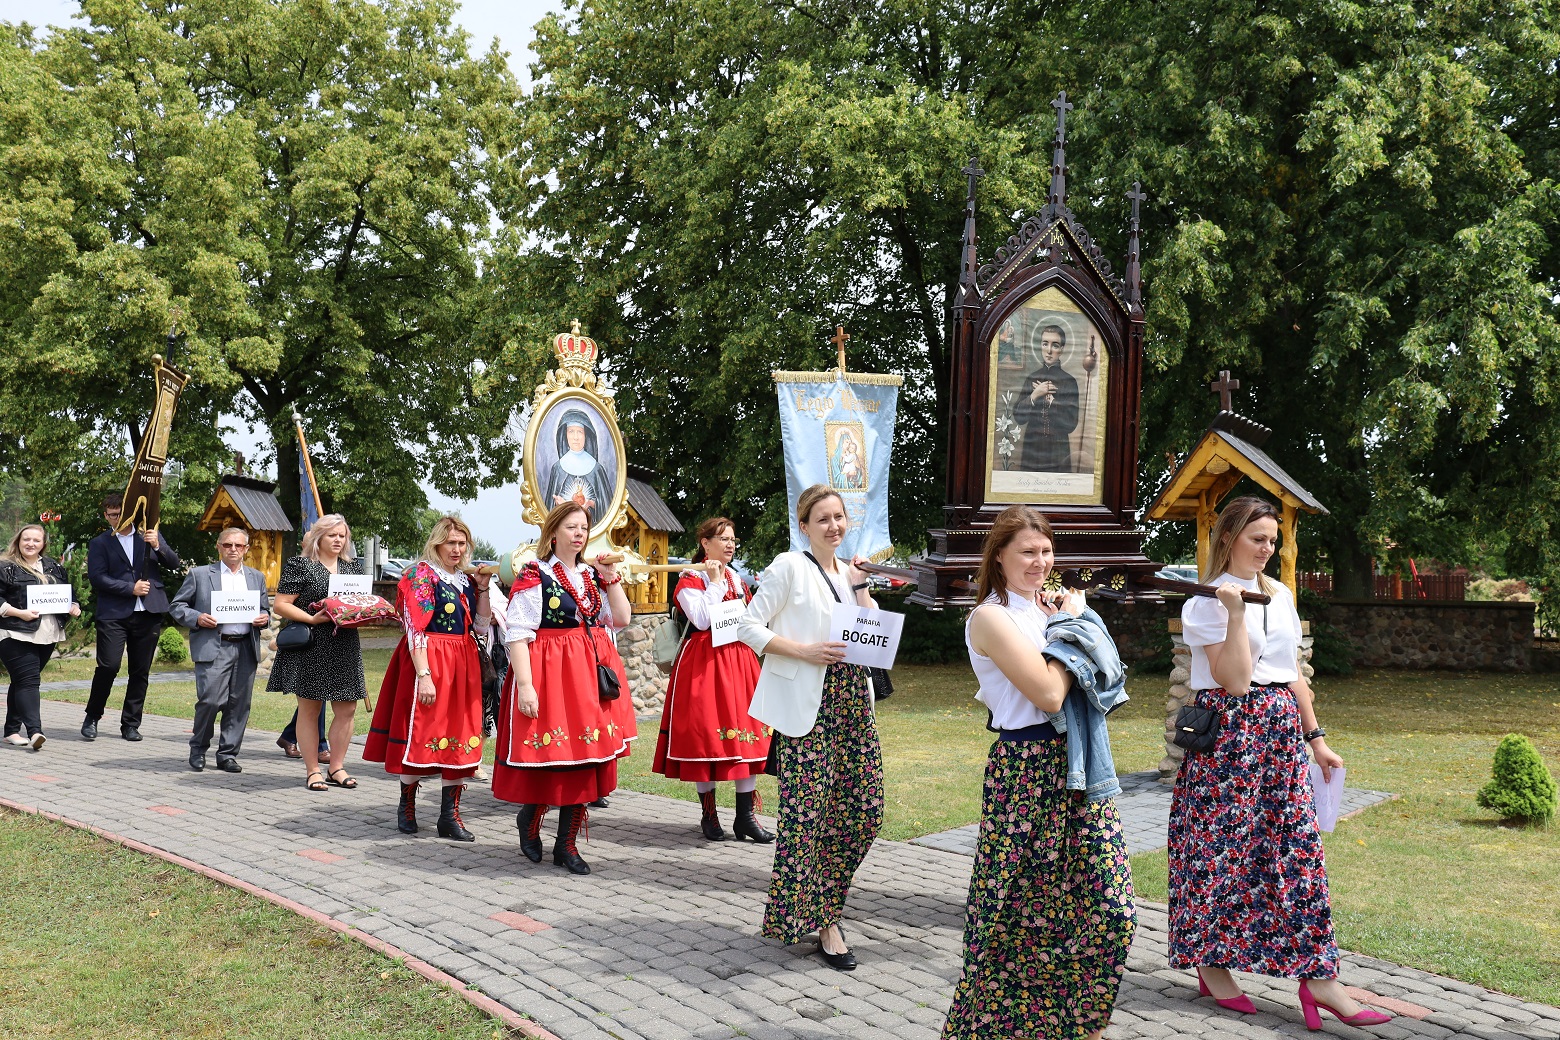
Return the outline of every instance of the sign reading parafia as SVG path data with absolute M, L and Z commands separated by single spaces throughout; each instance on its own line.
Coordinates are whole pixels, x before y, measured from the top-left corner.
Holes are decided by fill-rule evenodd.
M 737 642 L 737 629 L 747 606 L 742 599 L 733 599 L 714 604 L 710 608 L 712 646 L 719 647 Z
M 27 609 L 42 614 L 54 614 L 69 613 L 72 601 L 71 596 L 71 587 L 66 584 L 28 584 L 26 595 Z
M 372 594 L 372 578 L 367 575 L 338 575 L 330 576 L 328 590 L 330 596 L 337 596 L 347 593 L 353 593 Z
M 896 612 L 845 604 L 835 604 L 831 616 L 829 640 L 843 642 L 846 647 L 843 659 L 845 663 L 888 669 L 893 667 L 901 635 L 904 617 Z

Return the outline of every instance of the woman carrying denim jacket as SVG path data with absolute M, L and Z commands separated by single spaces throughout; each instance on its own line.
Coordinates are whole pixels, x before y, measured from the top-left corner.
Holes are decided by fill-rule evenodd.
M 942 1035 L 947 1040 L 1008 1040 L 1015 1037 L 1098 1038 L 1110 1021 L 1136 922 L 1131 877 L 1119 815 L 1113 798 L 1078 799 L 1067 789 L 1068 747 L 1047 717 L 1061 711 L 1073 679 L 1065 663 L 1044 655 L 1046 622 L 1060 611 L 1081 617 L 1085 609 L 1081 593 L 1046 594 L 1041 591 L 1054 562 L 1051 526 L 1037 510 L 1015 505 L 999 515 L 985 541 L 978 579 L 977 605 L 966 624 L 966 643 L 980 687 L 978 695 L 1001 735 L 991 748 L 984 784 L 982 818 L 967 906 L 964 967 Z

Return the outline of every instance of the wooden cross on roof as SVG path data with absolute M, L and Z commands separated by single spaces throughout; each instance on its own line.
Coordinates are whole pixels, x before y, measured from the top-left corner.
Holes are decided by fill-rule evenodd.
M 1221 402 L 1221 410 L 1227 412 L 1233 411 L 1232 404 L 1232 391 L 1240 388 L 1241 384 L 1238 379 L 1231 379 L 1229 370 L 1221 370 L 1217 381 L 1210 383 L 1210 391 L 1219 395 Z
M 1126 195 L 1131 202 L 1131 222 L 1136 226 L 1140 220 L 1139 204 L 1147 198 L 1146 193 L 1142 192 L 1140 182 L 1134 181 L 1133 190 Z
M 846 371 L 846 352 L 845 343 L 852 337 L 844 331 L 843 326 L 836 325 L 836 335 L 829 341 L 836 345 L 838 354 L 838 366 L 841 373 Z

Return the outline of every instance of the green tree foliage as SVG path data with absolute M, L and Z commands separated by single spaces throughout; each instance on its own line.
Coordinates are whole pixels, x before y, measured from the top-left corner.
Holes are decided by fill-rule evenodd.
M 511 402 L 477 397 L 471 384 L 481 367 L 469 333 L 481 302 L 477 262 L 494 225 L 485 187 L 512 131 L 517 88 L 500 53 L 470 56 L 463 33 L 451 26 L 452 0 L 144 0 L 82 0 L 88 24 L 35 39 L 29 28 L 9 28 L 0 50 L 0 405 L 0 453 L 44 505 L 75 497 L 71 520 L 83 534 L 95 524 L 95 497 L 121 486 L 152 397 L 147 363 L 176 317 L 183 334 L 172 359 L 192 375 L 173 433 L 170 455 L 182 463 L 183 491 L 166 501 L 176 518 L 198 511 L 226 460 L 218 418 L 231 413 L 271 431 L 284 508 L 297 518 L 297 469 L 290 410 L 305 413 L 325 507 L 344 512 L 360 527 L 405 532 L 412 508 L 425 504 L 421 479 L 452 495 L 512 472 L 514 449 L 501 435 Z
M 1507 734 L 1499 744 L 1494 757 L 1491 780 L 1477 794 L 1478 804 L 1512 820 L 1526 823 L 1547 824 L 1554 817 L 1557 806 L 1557 786 L 1532 740 L 1522 734 Z
M 1202 386 L 1222 365 L 1247 381 L 1240 408 L 1275 428 L 1274 452 L 1333 512 L 1305 529 L 1304 547 L 1332 560 L 1342 592 L 1364 591 L 1373 555 L 1499 556 L 1528 574 L 1560 567 L 1552 535 L 1560 493 L 1560 422 L 1554 404 L 1560 354 L 1555 317 L 1556 15 L 1552 1 L 1452 5 L 1256 3 L 938 5 L 687 0 L 600 0 L 540 25 L 522 151 L 498 189 L 512 220 L 493 269 L 505 346 L 506 378 L 529 380 L 547 361 L 536 347 L 576 315 L 603 341 L 637 460 L 659 471 L 670 502 L 687 520 L 718 512 L 733 516 L 758 557 L 780 545 L 787 524 L 770 369 L 829 366 L 828 332 L 837 321 L 853 331 L 853 366 L 906 376 L 892 494 L 896 540 L 914 550 L 941 502 L 950 366 L 944 316 L 956 275 L 963 159 L 976 149 L 989 176 L 982 184 L 982 256 L 1043 203 L 1056 89 L 1074 95 L 1071 202 L 1100 241 L 1124 251 L 1124 191 L 1140 177 L 1153 196 L 1145 211 L 1151 364 L 1145 383 L 1142 485 L 1146 499 L 1165 477 L 1164 451 L 1187 451 L 1215 408 Z

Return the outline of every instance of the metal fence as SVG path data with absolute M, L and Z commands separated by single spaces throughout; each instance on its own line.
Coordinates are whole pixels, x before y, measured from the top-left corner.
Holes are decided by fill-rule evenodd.
M 1376 575 L 1374 579 L 1374 598 L 1381 600 L 1411 600 L 1445 602 L 1465 601 L 1469 577 L 1467 573 L 1422 574 L 1417 577 L 1397 575 Z M 1333 575 L 1328 572 L 1302 572 L 1297 575 L 1298 585 L 1324 596 L 1333 595 Z

